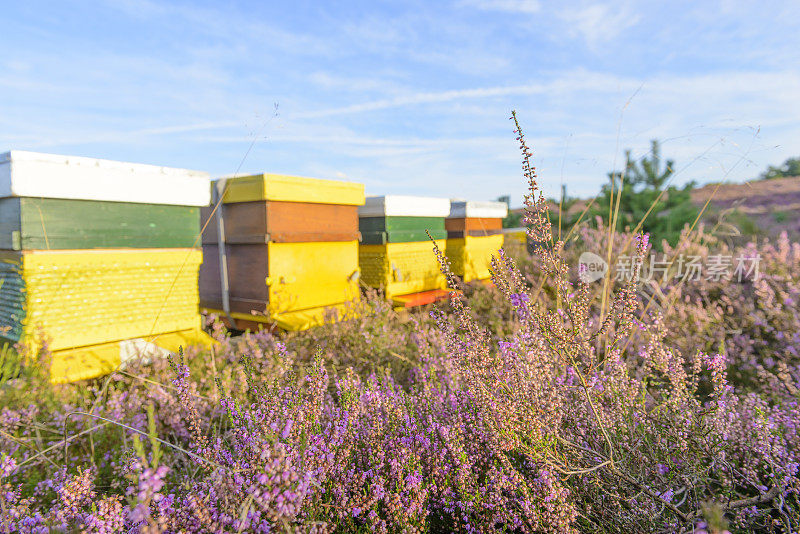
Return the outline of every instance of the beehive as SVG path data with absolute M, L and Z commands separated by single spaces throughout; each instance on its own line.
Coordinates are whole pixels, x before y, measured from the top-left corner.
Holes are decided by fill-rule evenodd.
M 201 304 L 206 310 L 221 314 L 234 326 L 241 321 L 275 324 L 286 330 L 300 330 L 323 322 L 329 308 L 344 313 L 347 305 L 358 298 L 358 224 L 357 207 L 365 201 L 363 184 L 270 174 L 225 179 L 214 184 L 223 203 L 203 210 L 203 218 L 208 220 L 203 236 L 204 261 L 200 271 Z M 224 254 L 220 254 L 220 237 L 217 218 L 221 215 L 224 232 Z M 221 258 L 225 261 L 226 284 L 222 277 Z M 229 309 L 224 310 L 226 290 Z
M 147 250 L 51 251 L 0 252 L 0 325 L 8 339 L 36 345 L 39 330 L 49 339 L 48 346 L 54 351 L 199 327 L 197 275 L 202 253 L 194 249 L 153 249 Z
M 507 205 L 501 202 L 452 201 L 450 208 L 450 212 L 446 222 L 448 237 L 447 236 L 446 254 L 451 263 L 452 271 L 466 282 L 490 278 L 491 259 L 503 245 L 502 220 L 507 214 Z
M 13 151 L 0 156 L 0 332 L 6 341 L 23 343 L 35 351 L 44 341 L 52 354 L 50 373 L 55 382 L 95 377 L 134 357 L 154 357 L 192 342 L 210 342 L 201 329 L 197 277 L 202 254 L 199 248 L 199 207 L 209 203 L 207 174 L 193 171 L 86 158 Z
M 450 208 L 448 199 L 395 195 L 367 198 L 364 206 L 359 209 L 359 221 L 362 237 L 362 243 L 359 249 L 359 258 L 362 280 L 367 286 L 382 288 L 388 298 L 446 288 L 446 284 L 433 250 L 433 244 L 429 235 L 444 253 L 446 235 L 445 220 Z

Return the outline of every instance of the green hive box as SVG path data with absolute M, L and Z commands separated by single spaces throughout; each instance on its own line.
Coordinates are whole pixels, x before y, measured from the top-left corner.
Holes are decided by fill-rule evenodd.
M 447 235 L 444 218 L 440 217 L 386 216 L 388 217 L 360 217 L 358 226 L 362 236 L 361 244 L 370 244 L 401 243 L 425 241 L 430 240 L 426 232 L 428 231 L 434 239 L 445 239 Z
M 188 206 L 82 200 L 18 197 L 0 199 L 0 249 L 13 250 L 52 250 L 106 248 L 184 248 L 199 247 L 200 216 L 198 207 Z

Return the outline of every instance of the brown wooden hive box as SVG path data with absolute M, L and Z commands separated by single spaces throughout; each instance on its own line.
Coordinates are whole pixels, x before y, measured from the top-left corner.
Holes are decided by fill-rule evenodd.
M 266 245 L 231 245 L 229 252 L 227 262 L 229 285 L 229 296 L 231 311 L 241 313 L 249 313 L 254 310 L 265 313 L 269 300 L 269 288 L 265 282 L 268 260 Z M 203 261 L 199 271 L 199 285 L 201 306 L 217 308 L 222 306 L 218 248 L 216 245 L 204 245 Z
M 467 236 L 474 237 L 483 237 L 502 233 L 502 219 L 496 218 L 446 218 L 445 223 L 448 238 L 462 238 Z
M 310 242 L 251 244 L 230 244 L 226 245 L 230 310 L 237 313 L 250 314 L 279 313 L 333 305 L 351 300 L 359 288 L 355 276 L 358 270 L 358 242 L 353 240 L 341 242 Z M 222 309 L 218 246 L 209 244 L 203 246 L 203 260 L 199 274 L 199 282 L 201 306 L 210 309 Z
M 444 220 L 446 230 L 451 231 L 490 230 L 497 229 L 502 229 L 502 219 L 494 218 L 448 218 Z
M 298 242 L 345 241 L 358 240 L 359 228 L 357 206 L 295 202 L 271 201 L 252 201 L 223 204 L 226 242 L 234 244 L 263 244 L 269 242 L 281 243 Z M 218 244 L 216 215 L 209 221 L 214 207 L 209 206 L 201 209 L 201 221 L 205 228 L 203 235 L 203 244 Z

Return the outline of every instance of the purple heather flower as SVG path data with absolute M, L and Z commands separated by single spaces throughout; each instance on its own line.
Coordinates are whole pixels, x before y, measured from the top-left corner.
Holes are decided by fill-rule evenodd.
M 281 438 L 283 439 L 287 439 L 290 435 L 292 429 L 293 423 L 293 422 L 290 418 L 286 423 L 284 428 L 281 434 Z
M 518 346 L 516 341 L 500 341 L 499 340 L 498 345 L 501 351 L 506 352 L 514 350 Z
M 17 463 L 13 457 L 4 455 L 0 459 L 0 479 L 6 478 L 15 472 L 17 468 Z
M 512 304 L 516 307 L 520 307 L 528 303 L 530 299 L 528 295 L 524 293 L 516 293 L 509 296 L 510 300 Z

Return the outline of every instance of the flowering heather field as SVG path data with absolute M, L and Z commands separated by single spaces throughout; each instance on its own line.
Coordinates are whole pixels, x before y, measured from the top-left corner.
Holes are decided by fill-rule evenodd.
M 800 246 L 785 239 L 746 247 L 762 258 L 757 280 L 729 281 L 577 283 L 579 250 L 607 251 L 609 231 L 582 229 L 567 247 L 554 239 L 521 133 L 525 175 L 534 193 L 527 208 L 533 239 L 541 245 L 534 257 L 517 248 L 505 251 L 494 261 L 495 287 L 471 285 L 445 305 L 399 317 L 375 294 L 361 302 L 361 319 L 277 338 L 265 333 L 229 338 L 219 325 L 212 327 L 221 344 L 210 352 L 188 348 L 181 358 L 128 368 L 90 384 L 54 386 L 44 381 L 42 369 L 30 368 L 0 387 L 0 531 L 5 532 L 552 532 L 792 532 L 800 529 L 799 477 Z M 697 229 L 668 254 L 735 254 L 711 236 Z M 613 252 L 643 259 L 651 247 L 646 236 L 613 235 Z

